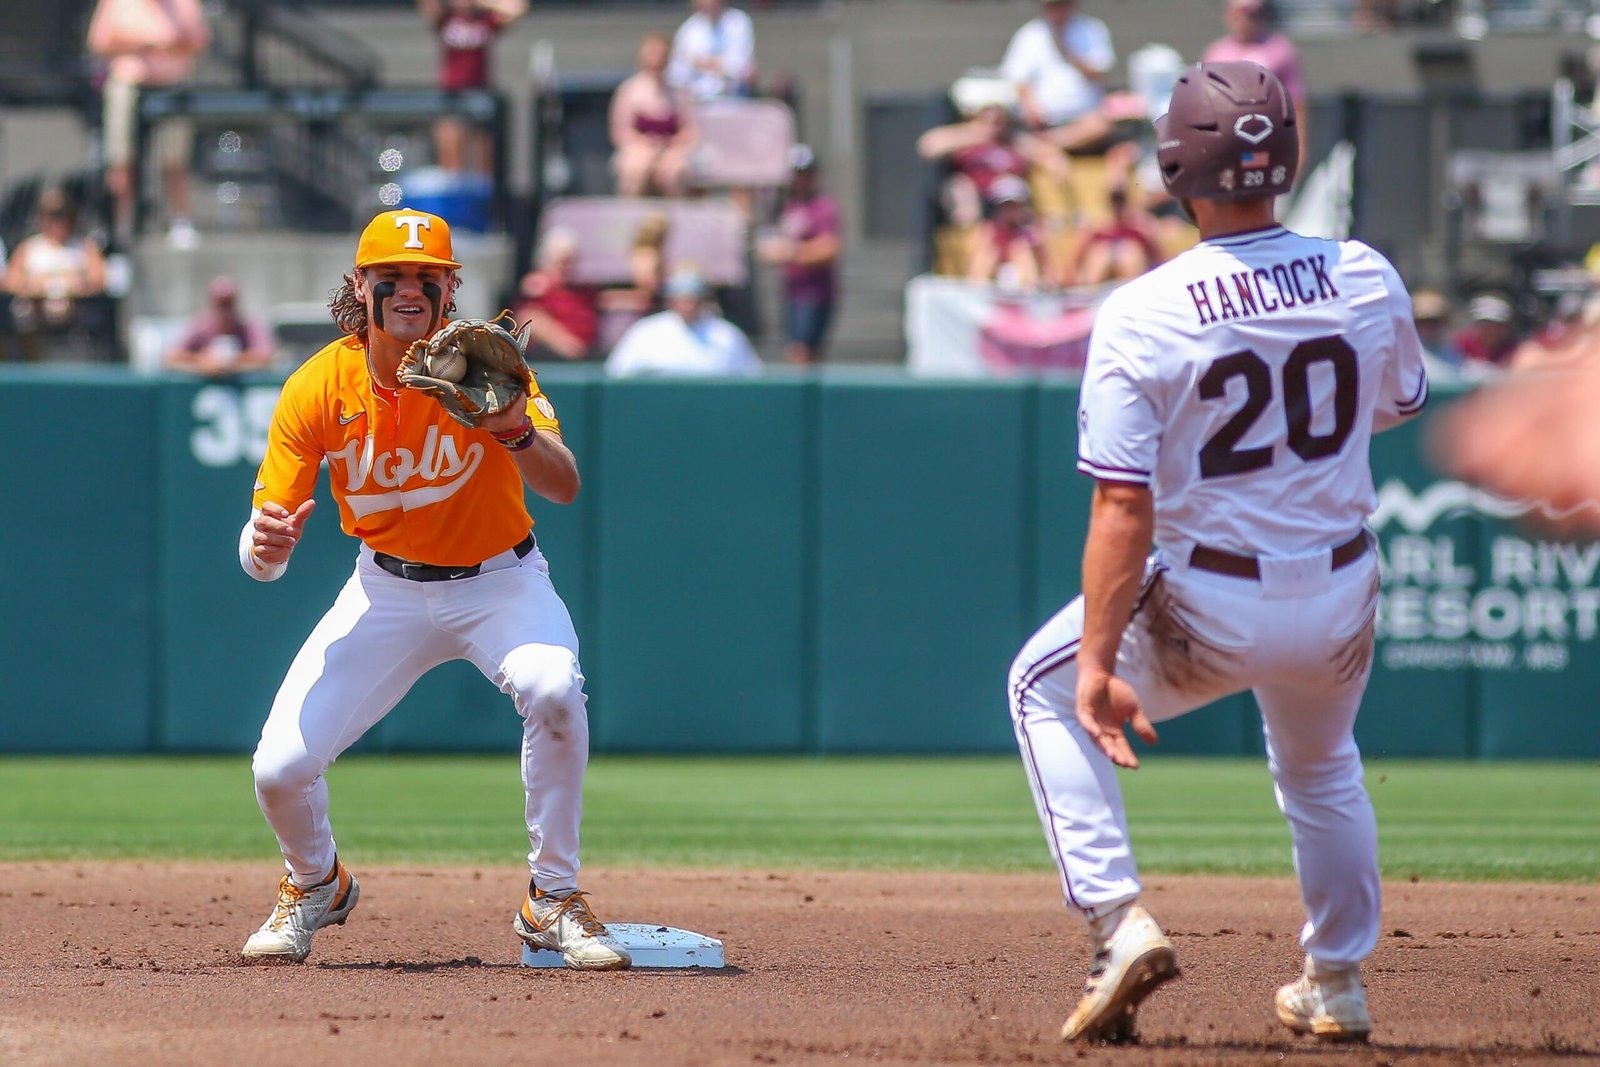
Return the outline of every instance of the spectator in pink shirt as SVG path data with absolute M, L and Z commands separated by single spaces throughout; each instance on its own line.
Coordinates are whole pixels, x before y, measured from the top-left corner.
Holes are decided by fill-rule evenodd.
M 1208 46 L 1202 58 L 1203 62 L 1251 61 L 1263 66 L 1279 78 L 1294 103 L 1296 111 L 1302 174 L 1309 170 L 1307 133 L 1309 126 L 1305 83 L 1297 51 L 1291 40 L 1277 29 L 1273 0 L 1224 0 L 1223 17 L 1228 33 Z
M 609 112 L 609 126 L 615 152 L 613 163 L 619 195 L 635 197 L 654 191 L 668 198 L 684 194 L 691 156 L 697 140 L 692 106 L 685 93 L 667 83 L 666 76 L 671 42 L 662 34 L 649 34 L 642 40 L 638 52 L 638 71 L 622 83 L 613 94 Z
M 88 27 L 88 49 L 105 63 L 102 114 L 102 148 L 106 165 L 105 182 L 113 201 L 112 229 L 119 243 L 131 239 L 134 222 L 140 147 L 138 140 L 138 96 L 141 90 L 178 86 L 190 79 L 198 57 L 208 50 L 212 42 L 201 0 L 98 0 Z M 194 138 L 194 124 L 184 117 L 170 117 L 156 124 L 145 149 L 160 162 L 171 244 L 182 250 L 193 250 L 199 237 L 189 216 L 189 158 Z M 55 8 L 56 4 L 35 4 L 40 11 Z

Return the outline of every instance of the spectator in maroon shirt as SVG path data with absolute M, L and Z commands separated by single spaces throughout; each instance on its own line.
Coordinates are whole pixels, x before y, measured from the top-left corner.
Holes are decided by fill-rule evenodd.
M 531 332 L 528 357 L 534 363 L 555 359 L 573 361 L 592 358 L 599 331 L 599 317 L 596 291 L 591 287 L 572 284 L 572 271 L 578 251 L 577 239 L 571 232 L 561 228 L 553 228 L 544 237 L 540 247 L 538 269 L 525 275 L 519 285 L 513 316 L 518 322 L 530 324 Z
M 237 307 L 237 286 L 230 277 L 216 276 L 209 284 L 207 290 L 209 307 L 192 321 L 182 339 L 168 352 L 166 362 L 169 369 L 185 371 L 209 377 L 225 376 L 268 367 L 274 359 L 274 347 L 270 335 L 262 325 L 242 315 Z
M 1496 294 L 1483 294 L 1473 299 L 1467 306 L 1468 325 L 1455 336 L 1454 343 L 1466 361 L 1505 367 L 1520 341 L 1513 328 L 1513 307 L 1504 296 Z
M 1130 205 L 1126 187 L 1114 186 L 1107 192 L 1112 214 L 1109 219 L 1089 230 L 1082 238 L 1069 277 L 1062 279 L 1064 285 L 1099 285 L 1113 281 L 1124 281 L 1138 276 L 1160 263 L 1161 257 L 1154 235 L 1154 221 L 1145 213 Z
M 782 267 L 787 321 L 786 359 L 793 364 L 810 364 L 820 360 L 837 301 L 837 268 L 841 248 L 839 210 L 835 199 L 821 191 L 817 159 L 809 146 L 795 145 L 790 156 L 792 177 L 788 198 L 779 221 L 778 234 L 762 243 L 760 253 L 764 261 Z
M 983 218 L 983 207 L 997 178 L 1008 175 L 1026 180 L 1034 166 L 1051 179 L 1065 182 L 1070 168 L 1063 151 L 1039 137 L 1017 129 L 1009 112 L 998 103 L 982 107 L 968 120 L 930 129 L 917 140 L 918 154 L 927 161 L 948 160 L 951 170 L 941 194 L 951 224 L 960 227 L 974 226 Z
M 449 93 L 490 88 L 490 51 L 495 38 L 526 11 L 526 0 L 418 0 L 418 6 L 440 44 L 439 88 Z M 433 123 L 437 164 L 446 170 L 488 173 L 491 168 L 491 147 L 488 134 L 461 116 L 445 115 Z
M 1029 189 L 1026 182 L 1012 174 L 996 179 L 989 192 L 990 218 L 979 226 L 975 234 L 967 272 L 967 280 L 996 284 L 1016 290 L 1031 291 L 1038 289 L 1050 274 L 1047 268 L 1047 251 L 1042 233 L 1033 218 Z

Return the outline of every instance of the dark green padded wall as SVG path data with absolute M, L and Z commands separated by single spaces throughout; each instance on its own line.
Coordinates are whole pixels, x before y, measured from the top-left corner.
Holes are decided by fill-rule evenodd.
M 9 458 L 4 519 L 0 519 L 0 614 L 4 621 L 0 668 L 6 691 L 0 706 L 0 752 L 141 751 L 154 747 L 153 716 L 162 691 L 154 668 L 164 639 L 156 623 L 161 592 L 156 576 L 162 470 L 155 452 L 160 430 L 149 386 L 109 372 L 85 370 L 81 373 L 11 368 L 0 391 L 0 454 Z M 76 416 L 64 424 L 63 410 Z
M 807 665 L 806 577 L 811 548 L 807 415 L 811 389 L 799 380 L 707 383 L 645 380 L 607 384 L 598 455 L 605 479 L 599 506 L 597 631 L 602 650 L 596 746 L 622 751 L 801 751 L 806 741 Z
M 1077 591 L 1091 482 L 1074 471 L 1077 390 L 1068 382 L 915 382 L 890 373 L 777 374 L 755 382 L 611 382 L 576 366 L 543 374 L 585 478 L 579 501 L 565 508 L 532 499 L 539 541 L 580 634 L 596 751 L 817 752 L 1011 751 L 1003 679 L 1020 642 Z M 0 603 L 6 623 L 0 668 L 9 685 L 0 717 L 0 750 L 11 752 L 250 751 L 289 659 L 350 572 L 357 546 L 340 532 L 327 490 L 286 578 L 259 585 L 238 571 L 235 548 L 278 384 L 268 377 L 225 383 L 133 378 L 107 371 L 0 367 L 0 447 L 15 458 L 46 454 L 49 462 L 13 463 L 9 517 L 0 527 Z M 1373 519 L 1387 567 L 1377 665 L 1356 733 L 1369 756 L 1596 757 L 1600 727 L 1589 696 L 1600 687 L 1600 544 L 1550 543 L 1514 520 L 1517 509 L 1437 474 L 1422 459 L 1427 419 L 1378 437 L 1372 448 L 1380 502 Z M 521 732 L 511 703 L 467 664 L 435 669 L 360 746 L 372 750 L 515 750 Z M 1162 752 L 1259 753 L 1261 732 L 1252 700 L 1243 694 L 1162 726 Z M 115 429 L 114 438 L 62 434 L 43 413 L 76 402 Z
M 817 421 L 818 519 L 817 747 L 821 751 L 1002 751 L 1013 745 L 1005 708 L 1005 676 L 1024 629 L 1031 589 L 1029 531 L 1032 456 L 1027 437 L 1030 388 L 1020 383 L 928 385 L 908 392 L 901 381 L 886 379 L 822 388 Z

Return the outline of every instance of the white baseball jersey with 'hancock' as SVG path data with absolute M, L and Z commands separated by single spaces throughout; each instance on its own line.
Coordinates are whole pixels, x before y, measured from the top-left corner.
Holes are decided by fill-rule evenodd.
M 1080 400 L 1079 469 L 1099 479 L 1145 484 L 1154 492 L 1156 546 L 1182 560 L 1194 544 L 1246 555 L 1298 556 L 1336 545 L 1358 531 L 1376 504 L 1368 457 L 1371 434 L 1418 412 L 1427 400 L 1427 380 L 1408 293 L 1386 258 L 1360 242 L 1307 238 L 1276 226 L 1204 242 L 1113 292 L 1097 312 Z

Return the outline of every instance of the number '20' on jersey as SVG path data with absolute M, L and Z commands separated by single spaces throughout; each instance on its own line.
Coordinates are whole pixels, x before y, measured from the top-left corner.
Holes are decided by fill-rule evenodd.
M 1426 374 L 1408 292 L 1386 258 L 1361 242 L 1312 239 L 1275 227 L 1206 241 L 1113 292 L 1097 312 L 1080 400 L 1078 468 L 1099 479 L 1149 485 L 1155 495 L 1155 544 L 1182 557 L 1194 543 L 1250 555 L 1299 555 L 1337 544 L 1359 529 L 1376 504 L 1369 460 L 1370 436 L 1420 411 L 1427 400 Z

